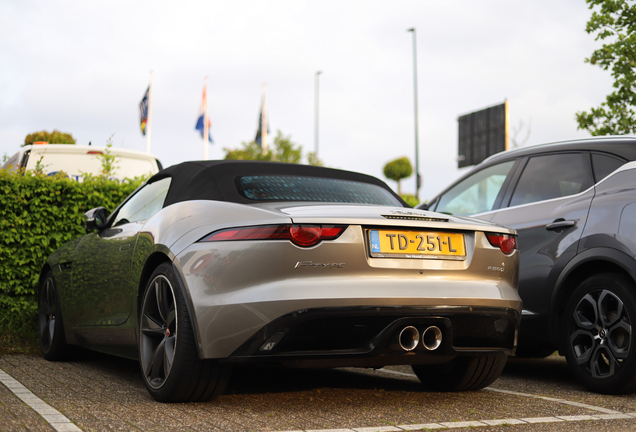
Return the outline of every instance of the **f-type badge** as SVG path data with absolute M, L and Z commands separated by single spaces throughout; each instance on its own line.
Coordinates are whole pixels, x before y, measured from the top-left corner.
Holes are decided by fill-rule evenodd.
M 346 263 L 315 263 L 311 261 L 299 261 L 301 262 L 297 262 L 294 268 L 297 269 L 303 267 L 308 267 L 316 269 L 318 268 L 322 269 L 331 268 L 344 268 L 345 264 Z

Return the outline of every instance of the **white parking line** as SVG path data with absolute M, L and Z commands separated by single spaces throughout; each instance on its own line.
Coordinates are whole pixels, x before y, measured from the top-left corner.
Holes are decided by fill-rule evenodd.
M 492 388 L 488 387 L 487 390 L 524 397 L 528 397 L 540 399 L 597 411 L 606 414 L 544 417 L 518 418 L 458 422 L 460 421 L 408 425 L 350 428 L 328 429 L 297 431 L 284 431 L 288 432 L 396 432 L 429 429 L 458 429 L 491 426 L 526 424 L 538 424 L 559 422 L 595 421 L 604 420 L 627 419 L 636 419 L 636 413 L 625 413 L 585 404 L 559 399 L 524 393 Z M 0 383 L 4 384 L 9 390 L 36 412 L 58 432 L 83 432 L 75 425 L 66 417 L 36 396 L 19 382 L 0 369 Z M 416 378 L 417 375 L 380 368 L 379 372 Z
M 36 396 L 29 390 L 16 380 L 0 369 L 0 382 L 6 386 L 17 397 L 35 411 L 58 432 L 81 432 L 81 429 L 76 426 L 66 417 Z
M 512 391 L 487 387 L 486 390 L 502 393 L 525 397 L 540 399 L 548 401 L 555 402 L 572 406 L 583 408 L 600 412 L 608 414 L 620 414 L 620 412 L 618 411 L 595 406 L 561 399 L 537 395 Z
M 527 424 L 541 424 L 559 422 L 593 421 L 619 419 L 636 419 L 636 413 L 629 413 L 627 414 L 602 414 L 591 416 L 586 415 L 572 416 L 540 417 L 533 418 L 511 419 L 488 420 L 456 422 L 447 422 L 423 424 L 388 426 L 356 428 L 308 430 L 302 431 L 278 431 L 281 432 L 395 432 L 436 429 L 456 429 L 471 428 L 489 426 L 495 426 Z
M 526 397 L 544 400 L 591 410 L 601 412 L 607 414 L 622 414 L 618 411 L 604 408 L 587 404 L 580 403 L 557 398 L 550 397 L 518 392 L 490 387 L 488 387 L 484 390 L 514 395 L 522 397 Z M 415 374 L 406 373 L 402 372 L 385 369 L 379 369 L 376 371 L 380 372 L 403 376 L 409 376 L 407 377 L 418 378 Z
M 558 403 L 599 412 L 604 414 L 588 415 L 562 416 L 488 420 L 460 422 L 446 422 L 425 424 L 409 425 L 401 425 L 393 427 L 389 427 L 350 429 L 339 429 L 338 432 L 394 432 L 427 429 L 443 429 L 470 428 L 484 426 L 490 426 L 524 424 L 540 424 L 558 422 L 594 421 L 603 420 L 626 419 L 632 419 L 636 418 L 636 413 L 623 413 L 613 410 L 587 404 L 562 399 L 488 387 L 485 390 L 518 396 L 539 399 Z M 413 378 L 417 378 L 416 374 L 401 372 L 383 368 L 376 371 L 379 372 Z M 334 432 L 337 430 L 324 430 L 304 431 L 307 432 Z

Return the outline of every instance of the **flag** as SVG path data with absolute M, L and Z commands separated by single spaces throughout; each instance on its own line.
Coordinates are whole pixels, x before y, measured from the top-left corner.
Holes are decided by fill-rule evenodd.
M 255 139 L 255 142 L 263 149 L 263 123 L 266 123 L 266 135 L 270 133 L 269 125 L 266 108 L 266 99 L 265 86 L 264 88 L 260 114 L 259 115 L 258 127 Z M 265 138 L 266 142 L 265 141 L 265 146 L 267 146 L 267 138 Z
M 199 112 L 199 116 L 196 123 L 195 130 L 199 131 L 203 139 L 204 137 L 204 120 L 207 114 L 207 109 L 208 105 L 207 100 L 207 85 L 203 91 L 201 106 Z M 211 127 L 211 122 L 208 115 L 207 123 L 209 142 L 214 143 L 212 135 L 210 131 Z
M 150 86 L 149 86 L 146 91 L 139 105 L 140 127 L 141 127 L 142 135 L 146 136 L 146 127 L 148 119 L 149 98 Z
M 263 107 L 259 116 L 258 129 L 256 134 L 255 141 L 258 145 L 262 147 L 262 130 L 263 118 L 262 120 L 263 114 Z M 267 132 L 269 133 L 270 131 L 269 124 L 267 124 Z

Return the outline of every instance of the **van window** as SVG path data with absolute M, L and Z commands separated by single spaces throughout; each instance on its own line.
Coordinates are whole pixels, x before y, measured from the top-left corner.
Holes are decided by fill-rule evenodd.
M 7 168 L 13 170 L 15 170 L 19 168 L 21 152 L 17 152 L 3 164 L 2 168 Z

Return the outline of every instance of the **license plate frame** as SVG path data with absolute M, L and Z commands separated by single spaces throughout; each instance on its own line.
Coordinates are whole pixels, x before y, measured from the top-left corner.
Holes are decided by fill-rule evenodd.
M 448 232 L 441 231 L 386 229 L 367 229 L 367 236 L 370 257 L 379 258 L 431 259 L 436 260 L 466 260 L 466 243 L 464 233 Z

